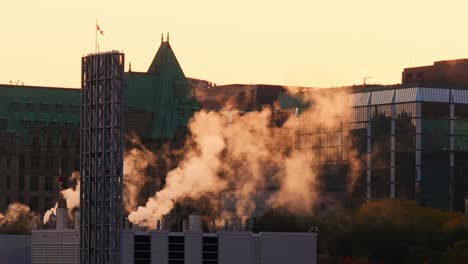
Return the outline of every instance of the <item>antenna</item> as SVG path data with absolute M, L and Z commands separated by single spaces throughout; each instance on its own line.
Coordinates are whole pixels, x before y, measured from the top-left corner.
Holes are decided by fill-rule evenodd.
M 364 77 L 363 80 L 363 85 L 366 86 L 366 80 L 371 78 L 373 77 Z

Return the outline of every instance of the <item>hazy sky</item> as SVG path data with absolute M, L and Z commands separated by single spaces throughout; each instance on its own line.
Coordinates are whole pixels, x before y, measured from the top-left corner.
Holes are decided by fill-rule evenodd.
M 0 83 L 7 83 L 11 80 L 19 80 L 29 85 L 80 87 L 80 57 L 94 50 L 96 18 L 105 34 L 100 38 L 101 50 L 121 50 L 125 52 L 127 64 L 132 61 L 132 71 L 146 71 L 159 45 L 162 32 L 170 32 L 170 42 L 187 76 L 210 80 L 220 84 L 233 83 L 261 83 L 325 87 L 362 83 L 363 76 L 371 76 L 370 83 L 399 83 L 403 67 L 431 64 L 436 60 L 442 60 L 468 57 L 468 1 L 396 0 L 389 1 L 367 0 L 320 0 L 243 0 L 227 1 L 223 0 L 107 1 L 20 0 L 10 1 L 4 0 L 1 5 L 0 26 Z

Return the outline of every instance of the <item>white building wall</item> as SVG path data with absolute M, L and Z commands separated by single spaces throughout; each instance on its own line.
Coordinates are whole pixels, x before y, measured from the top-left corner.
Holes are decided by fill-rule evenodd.
M 151 239 L 151 263 L 154 264 L 167 264 L 168 262 L 168 235 L 169 235 L 167 231 L 160 231 L 152 230 L 154 231 L 150 231 Z M 133 254 L 133 249 L 132 252 Z
M 67 263 L 72 264 L 74 263 L 79 264 L 80 249 L 79 244 L 79 230 L 69 229 L 58 230 L 52 229 L 54 230 L 33 230 L 31 234 L 31 263 L 36 264 L 54 264 Z
M 120 252 L 121 264 L 133 264 L 134 262 L 134 240 L 135 242 L 134 235 L 135 235 L 133 230 L 125 229 L 121 231 L 121 241 Z
M 27 264 L 31 263 L 31 237 L 28 235 L 0 235 L 0 264 Z
M 254 252 L 261 254 L 260 263 L 265 264 L 282 264 L 286 263 L 303 264 L 312 264 L 316 263 L 316 254 L 317 250 L 316 237 L 316 233 L 284 233 L 264 232 L 260 234 L 260 248 L 259 252 Z
M 220 232 L 218 238 L 218 243 L 219 247 L 218 252 L 219 264 L 251 264 L 253 260 L 252 249 L 253 248 L 252 241 L 252 232 Z
M 202 264 L 202 253 L 203 249 L 202 242 L 203 244 L 202 237 L 202 232 L 196 231 L 186 231 L 184 240 L 185 246 L 185 252 L 184 254 L 185 264 Z

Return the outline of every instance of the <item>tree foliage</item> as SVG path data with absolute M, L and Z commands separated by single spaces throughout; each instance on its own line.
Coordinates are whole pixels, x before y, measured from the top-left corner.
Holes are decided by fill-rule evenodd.
M 261 219 L 256 222 L 255 231 L 302 231 L 306 232 L 313 226 L 319 226 L 319 236 L 318 249 L 323 263 L 468 263 L 468 215 L 444 211 L 418 206 L 415 202 L 403 200 L 384 200 L 365 204 L 354 210 L 338 212 L 324 216 L 296 216 L 290 213 L 285 209 L 274 209 L 269 211 Z

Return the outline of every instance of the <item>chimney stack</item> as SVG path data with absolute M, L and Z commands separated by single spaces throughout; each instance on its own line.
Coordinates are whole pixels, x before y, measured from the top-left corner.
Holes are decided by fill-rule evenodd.
M 80 210 L 78 209 L 74 211 L 74 229 L 80 229 Z
M 188 223 L 189 227 L 188 230 L 191 231 L 202 231 L 201 224 L 201 216 L 199 215 L 189 215 L 188 218 Z
M 56 229 L 67 229 L 68 227 L 68 215 L 67 204 L 65 199 L 61 198 L 58 203 L 58 206 L 56 211 L 57 215 L 57 218 Z

